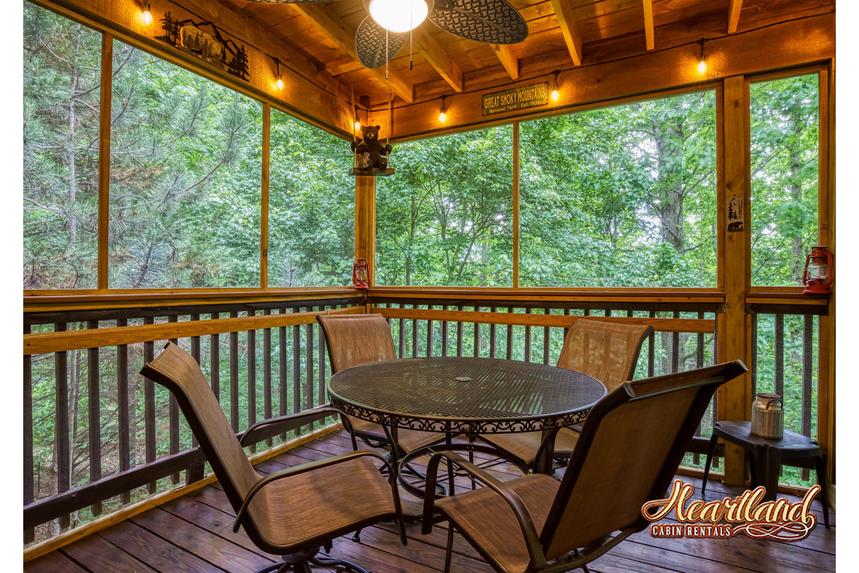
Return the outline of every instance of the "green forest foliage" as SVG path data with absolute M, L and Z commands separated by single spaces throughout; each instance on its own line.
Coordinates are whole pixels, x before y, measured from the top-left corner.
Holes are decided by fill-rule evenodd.
M 629 287 L 704 287 L 716 285 L 716 132 L 715 93 L 708 91 L 548 118 L 522 124 L 521 166 L 522 267 L 522 286 Z

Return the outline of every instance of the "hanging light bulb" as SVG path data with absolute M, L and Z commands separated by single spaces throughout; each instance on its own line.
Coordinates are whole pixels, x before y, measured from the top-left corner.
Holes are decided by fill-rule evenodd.
M 412 30 L 418 26 L 426 19 L 428 12 L 428 6 L 426 0 L 369 0 L 369 12 L 374 21 L 387 31 L 398 33 L 403 33 Z
M 445 107 L 445 102 L 446 96 L 441 97 L 441 109 L 438 118 L 439 123 L 444 124 L 446 123 L 447 119 L 447 117 Z
M 275 83 L 275 87 L 279 90 L 284 90 L 285 85 L 280 69 L 280 62 L 278 58 L 275 58 L 276 70 L 275 76 L 276 78 Z
M 360 120 L 356 119 L 354 123 L 354 130 L 356 133 L 361 131 L 362 124 L 361 124 Z
M 704 75 L 707 71 L 708 67 L 707 63 L 704 57 L 704 41 L 702 38 L 699 42 L 699 60 L 697 66 L 697 70 L 700 75 Z
M 559 87 L 559 78 L 560 72 L 555 70 L 554 75 L 554 86 L 550 93 L 550 98 L 553 103 L 557 103 L 559 101 L 560 95 L 558 87 Z
M 153 16 L 150 10 L 149 2 L 143 2 L 142 11 L 140 16 L 142 23 L 146 26 L 152 25 L 153 20 Z

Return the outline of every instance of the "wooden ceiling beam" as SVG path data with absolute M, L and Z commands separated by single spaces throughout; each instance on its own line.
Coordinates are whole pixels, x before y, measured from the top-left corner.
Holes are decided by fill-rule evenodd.
M 325 71 L 334 76 L 336 76 L 360 70 L 364 67 L 362 64 L 350 56 L 347 56 L 328 63 L 325 66 Z
M 576 25 L 572 6 L 570 0 L 551 0 L 551 2 L 561 29 L 564 39 L 573 62 L 577 66 L 582 64 L 582 41 L 581 36 Z
M 737 31 L 743 3 L 743 0 L 730 0 L 728 23 L 728 33 L 732 34 Z
M 319 5 L 307 3 L 294 3 L 289 5 L 295 10 L 310 19 L 317 26 L 336 44 L 341 51 L 359 61 L 357 53 L 354 46 L 355 30 L 348 28 L 330 14 L 326 9 Z M 377 77 L 388 84 L 396 95 L 408 103 L 412 103 L 414 99 L 413 94 L 413 86 L 409 83 L 396 72 L 389 70 L 387 76 L 384 71 L 376 69 L 369 70 Z
M 491 46 L 501 64 L 505 69 L 512 80 L 519 80 L 519 62 L 509 45 L 503 44 L 492 44 Z
M 455 92 L 460 93 L 463 91 L 463 72 L 457 64 L 437 41 L 425 30 L 417 33 L 416 42 L 416 48 L 422 55 Z
M 652 51 L 655 47 L 654 28 L 653 7 L 652 0 L 643 0 L 644 24 L 646 43 L 646 49 Z

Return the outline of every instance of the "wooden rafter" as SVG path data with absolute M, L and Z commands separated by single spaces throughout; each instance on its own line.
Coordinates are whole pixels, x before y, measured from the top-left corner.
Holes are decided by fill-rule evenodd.
M 519 62 L 517 57 L 513 53 L 509 45 L 496 44 L 492 44 L 493 49 L 500 62 L 505 69 L 512 80 L 519 80 Z
M 653 50 L 655 46 L 654 31 L 653 5 L 651 0 L 643 0 L 644 25 L 646 41 L 646 50 Z
M 731 34 L 737 32 L 743 0 L 730 0 L 728 23 L 728 33 Z
M 575 65 L 581 65 L 582 61 L 582 40 L 575 22 L 572 6 L 570 0 L 551 0 L 551 2 L 563 34 L 564 39 L 571 57 Z
M 355 50 L 354 44 L 355 30 L 345 26 L 331 15 L 324 7 L 318 5 L 305 3 L 288 4 L 294 9 L 314 22 L 331 40 L 335 42 L 340 50 L 357 60 L 358 56 Z M 413 102 L 413 86 L 397 73 L 389 69 L 387 76 L 384 71 L 372 69 L 371 72 L 389 85 L 395 94 L 408 103 Z
M 463 74 L 460 68 L 457 64 L 437 41 L 425 30 L 416 34 L 416 48 L 422 55 L 455 92 L 460 93 L 463 89 Z

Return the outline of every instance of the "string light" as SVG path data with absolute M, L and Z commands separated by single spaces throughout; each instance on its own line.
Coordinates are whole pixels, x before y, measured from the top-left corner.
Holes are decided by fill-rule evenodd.
M 444 124 L 446 123 L 447 119 L 446 111 L 445 106 L 445 102 L 446 96 L 442 96 L 441 101 L 441 109 L 438 117 L 439 123 Z
M 553 103 L 557 103 L 560 99 L 559 86 L 559 81 L 560 71 L 554 71 L 554 86 L 550 94 L 550 98 Z
M 284 90 L 285 85 L 280 69 L 280 62 L 278 58 L 275 58 L 276 70 L 275 77 L 276 75 L 275 87 L 279 90 Z
M 707 72 L 708 66 L 704 56 L 704 41 L 702 38 L 699 42 L 699 60 L 697 66 L 697 70 L 700 75 L 703 75 Z
M 153 16 L 150 10 L 150 6 L 148 1 L 143 2 L 142 11 L 140 16 L 142 21 L 145 26 L 151 25 L 153 21 Z

